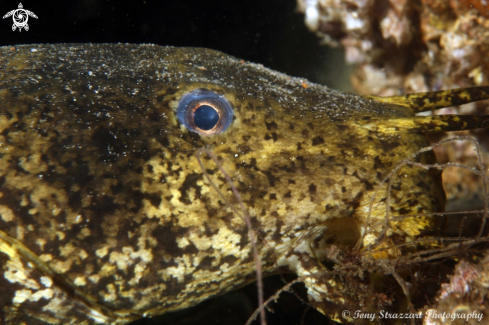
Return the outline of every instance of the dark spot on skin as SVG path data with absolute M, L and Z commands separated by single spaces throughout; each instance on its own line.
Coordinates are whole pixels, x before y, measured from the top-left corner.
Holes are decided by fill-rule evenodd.
M 278 139 L 278 137 L 276 133 L 274 132 L 271 134 L 274 142 L 276 142 Z
M 294 165 L 292 162 L 291 166 L 282 166 L 278 167 L 278 170 L 280 170 L 290 173 L 296 173 L 297 171 L 297 167 L 296 169 Z
M 162 200 L 161 195 L 161 193 L 152 194 L 146 193 L 145 192 L 145 196 L 154 207 L 158 208 L 160 205 Z
M 269 123 L 268 124 L 265 120 L 266 127 L 268 131 L 273 131 L 277 129 L 278 128 L 277 124 L 273 121 Z
M 390 151 L 400 146 L 400 143 L 398 141 L 394 141 L 390 142 L 391 141 L 385 141 L 379 140 L 386 152 Z
M 157 122 L 161 122 L 161 118 L 160 113 L 159 113 L 155 110 L 150 110 L 147 114 L 147 118 L 152 121 Z
M 76 184 L 82 187 L 91 182 L 94 178 L 94 176 L 90 174 L 90 169 L 87 165 L 78 154 L 77 157 L 72 159 L 63 166 L 72 171 L 67 175 L 63 175 L 61 179 L 57 180 L 64 183 L 64 188 L 68 193 L 71 191 L 72 185 Z M 49 158 L 45 158 L 44 161 L 49 161 Z
M 295 180 L 291 179 L 289 179 L 288 182 L 288 184 L 296 184 Z
M 147 165 L 147 169 L 149 173 L 153 173 L 153 169 L 154 169 L 152 165 Z
M 383 165 L 381 161 L 379 156 L 376 156 L 374 159 L 374 169 L 382 169 L 383 167 Z
M 82 197 L 80 191 L 76 191 L 78 192 L 73 192 L 69 194 L 68 201 L 68 205 L 74 210 L 78 210 L 81 206 L 82 201 Z
M 204 227 L 206 236 L 210 237 L 214 235 L 218 232 L 218 229 L 211 229 L 211 228 L 208 223 L 204 223 Z M 216 209 L 208 208 L 207 206 L 207 214 L 211 217 L 217 214 L 217 210 Z
M 141 135 L 140 131 L 133 129 L 126 129 L 120 125 L 115 125 L 109 128 L 105 127 L 98 127 L 93 133 L 91 137 L 91 145 L 99 149 L 94 153 L 103 161 L 108 162 L 114 162 L 117 160 L 127 152 L 132 152 L 137 153 L 142 158 L 147 158 L 149 154 L 146 143 L 146 139 L 141 139 Z
M 100 198 L 94 199 L 93 199 L 92 203 L 92 207 L 97 211 L 97 214 L 101 215 L 110 214 L 112 213 L 120 207 L 120 205 L 114 202 L 114 198 L 106 195 Z M 139 198 L 135 195 L 137 197 L 133 197 L 135 202 L 136 206 L 140 206 L 141 205 L 136 202 Z M 135 209 L 139 210 L 139 207 Z
M 272 200 L 277 200 L 276 195 L 276 193 L 272 193 L 269 195 L 269 199 Z
M 276 223 L 276 227 L 274 232 L 272 236 L 272 240 L 277 243 L 280 242 L 281 238 L 282 238 L 282 234 L 281 229 L 284 224 L 283 220 L 277 219 Z
M 318 145 L 323 144 L 325 143 L 324 139 L 320 136 L 318 136 L 312 139 L 312 145 L 314 146 Z
M 188 274 L 183 277 L 183 281 L 181 282 L 176 278 L 175 277 L 171 277 L 170 279 L 165 282 L 166 286 L 167 287 L 163 290 L 162 295 L 167 296 L 175 296 L 179 294 L 184 290 L 185 286 L 185 284 L 191 282 L 192 280 L 193 275 L 192 274 Z M 149 287 L 155 281 L 149 277 L 146 288 L 147 287 Z M 193 292 L 188 296 L 192 297 L 197 295 L 197 292 Z
M 303 136 L 303 137 L 307 138 L 309 137 L 309 133 L 310 133 L 308 130 L 304 129 L 301 131 L 301 133 Z
M 276 176 L 275 177 L 271 171 L 265 171 L 263 172 L 267 177 L 271 187 L 273 187 L 275 186 L 275 182 L 279 180 L 278 179 Z
M 312 195 L 316 194 L 316 192 L 317 188 L 315 184 L 310 184 L 309 187 L 309 193 Z
M 191 188 L 195 188 L 195 194 L 197 198 L 200 196 L 201 187 L 196 184 L 198 180 L 202 180 L 202 174 L 192 173 L 187 175 L 179 190 L 181 194 L 179 201 L 187 205 L 191 203 L 190 199 L 187 195 L 187 191 Z
M 341 189 L 344 194 L 346 191 L 346 187 L 342 187 Z
M 401 191 L 401 184 L 397 183 L 397 184 L 391 186 L 391 191 L 397 192 Z
M 167 167 L 166 169 L 169 173 L 172 169 L 173 163 L 171 161 L 167 161 L 167 166 L 165 167 Z M 203 156 L 204 159 L 209 160 L 210 158 L 211 157 L 205 156 Z
M 217 169 L 212 170 L 214 169 L 206 169 L 207 174 L 212 175 L 214 175 L 216 173 Z
M 409 214 L 410 212 L 410 210 L 406 208 L 404 208 L 404 207 L 400 209 L 399 212 L 401 215 Z
M 228 264 L 230 267 L 234 265 L 239 259 L 233 255 L 226 255 L 220 260 L 224 263 L 228 263 Z
M 34 223 L 35 221 L 34 217 L 29 211 L 32 207 L 32 205 L 23 206 L 17 202 L 22 201 L 22 196 L 18 194 L 13 191 L 9 191 L 5 190 L 0 192 L 3 195 L 0 198 L 0 205 L 4 205 L 12 209 L 15 213 L 15 219 L 19 218 L 27 224 Z M 7 227 L 4 227 L 5 223 L 0 217 L 0 229 L 7 230 Z M 15 238 L 16 234 L 12 233 L 11 235 Z
M 209 256 L 205 256 L 201 261 L 197 267 L 196 270 L 211 270 L 212 268 L 212 262 L 215 258 L 216 257 Z
M 304 159 L 305 158 L 301 156 L 297 156 L 296 158 L 295 156 L 295 161 L 299 163 L 300 163 L 300 167 L 302 171 L 307 171 L 308 169 L 306 167 L 306 163 Z
M 182 167 L 180 167 L 175 170 L 169 170 L 169 174 L 173 176 L 180 177 L 180 173 L 183 171 Z
M 294 129 L 294 127 L 291 123 L 289 126 L 289 130 L 293 131 Z
M 247 142 L 251 137 L 252 136 L 245 135 L 247 136 L 242 136 L 243 141 Z
M 285 194 L 284 195 L 283 197 L 286 198 L 291 198 L 291 191 L 289 191 Z
M 177 238 L 187 235 L 188 228 L 169 225 L 164 226 L 159 226 L 154 229 L 151 234 L 158 241 L 157 246 L 153 250 L 153 254 L 155 254 L 155 260 L 164 260 L 163 257 L 166 253 L 174 257 L 178 257 L 184 254 L 195 254 L 199 251 L 192 242 L 184 248 L 180 248 L 177 242 Z M 171 218 L 175 218 L 174 216 Z
M 249 237 L 246 228 L 240 228 L 242 229 L 235 232 L 240 235 L 240 241 L 238 244 L 240 248 L 240 249 L 244 249 L 249 242 Z M 253 258 L 251 251 L 250 250 L 250 256 L 252 260 Z M 251 220 L 251 221 L 253 225 L 253 220 Z
M 373 186 L 370 182 L 364 179 L 362 179 L 362 181 L 365 185 L 365 190 L 368 191 L 373 190 L 374 187 Z
M 422 180 L 420 181 L 416 184 L 417 187 L 421 187 L 422 188 L 426 191 L 430 191 L 431 187 L 430 189 L 430 186 L 423 181 Z
M 2 293 L 0 296 L 0 304 L 3 306 L 7 306 L 11 304 L 13 299 L 15 295 L 16 290 L 20 290 L 24 287 L 19 284 L 15 283 L 15 284 L 10 283 L 3 275 L 0 279 L 0 285 L 2 289 Z M 0 251 L 0 265 L 8 265 L 8 261 L 11 259 L 4 253 Z M 3 309 L 0 313 L 0 319 L 6 319 Z
M 13 127 L 17 129 L 24 129 L 25 125 L 25 123 L 23 122 L 15 122 L 14 124 L 13 122 Z
M 327 204 L 325 207 L 326 211 L 330 211 L 334 209 L 336 207 L 329 205 L 331 204 Z
M 363 196 L 363 192 L 359 192 L 353 199 L 354 200 L 344 200 L 345 204 L 348 204 L 348 211 L 350 214 L 345 216 L 351 216 L 358 207 L 360 204 L 361 200 Z
M 301 144 L 300 142 L 297 142 L 297 149 L 298 151 L 302 149 Z

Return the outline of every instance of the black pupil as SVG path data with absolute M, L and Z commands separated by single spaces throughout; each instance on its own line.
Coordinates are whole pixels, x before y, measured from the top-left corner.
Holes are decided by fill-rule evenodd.
M 219 116 L 217 112 L 213 107 L 206 105 L 201 105 L 194 113 L 194 124 L 199 128 L 203 130 L 209 130 L 213 128 L 217 124 L 219 120 Z

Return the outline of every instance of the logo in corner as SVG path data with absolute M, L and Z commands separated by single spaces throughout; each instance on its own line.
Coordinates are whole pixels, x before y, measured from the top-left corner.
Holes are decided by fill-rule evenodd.
M 27 23 L 28 22 L 28 18 L 29 16 L 37 19 L 39 17 L 36 15 L 31 11 L 23 9 L 23 7 L 22 3 L 19 3 L 18 8 L 9 12 L 3 16 L 3 19 L 7 18 L 11 16 L 13 17 L 13 21 L 12 30 L 14 31 L 18 28 L 20 33 L 23 27 L 27 32 L 29 29 L 29 27 Z

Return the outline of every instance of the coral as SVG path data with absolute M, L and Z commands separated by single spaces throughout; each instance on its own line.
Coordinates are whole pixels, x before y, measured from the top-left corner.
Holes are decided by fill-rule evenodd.
M 489 259 L 487 254 L 478 264 L 474 264 L 462 259 L 457 265 L 449 283 L 442 284 L 440 292 L 436 300 L 436 304 L 430 308 L 426 308 L 425 313 L 424 324 L 429 325 L 452 324 L 480 324 L 482 319 L 487 319 L 489 303 L 487 299 L 489 284 Z
M 353 77 L 355 86 L 360 93 L 382 95 L 395 94 L 488 84 L 489 58 L 481 54 L 489 51 L 489 11 L 487 1 L 451 0 L 426 0 L 418 1 L 396 0 L 375 1 L 371 0 L 298 0 L 299 11 L 304 12 L 307 26 L 323 38 L 324 42 L 331 45 L 342 45 L 345 49 L 346 61 L 358 65 L 357 71 Z M 384 81 L 382 89 L 370 84 L 378 82 L 378 71 L 382 71 Z

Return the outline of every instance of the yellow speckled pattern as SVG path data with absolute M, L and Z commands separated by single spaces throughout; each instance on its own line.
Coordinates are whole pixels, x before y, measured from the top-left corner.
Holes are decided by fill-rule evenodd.
M 376 186 L 397 163 L 427 144 L 422 129 L 389 127 L 381 130 L 381 120 L 397 121 L 399 127 L 415 119 L 411 108 L 339 92 L 300 80 L 211 50 L 147 45 L 76 44 L 72 45 L 27 45 L 0 48 L 0 289 L 0 324 L 124 324 L 130 321 L 188 307 L 255 280 L 254 262 L 246 226 L 206 181 L 194 152 L 207 145 L 222 163 L 240 193 L 255 229 L 262 239 L 258 245 L 266 275 L 278 272 L 277 268 L 303 276 L 320 273 L 320 248 L 329 243 L 353 247 L 365 229 L 369 203 Z M 445 202 L 438 172 L 404 166 L 392 182 L 391 211 L 392 216 L 442 211 Z M 207 89 L 225 97 L 234 108 L 234 121 L 224 133 L 205 137 L 184 128 L 176 119 L 176 108 L 181 97 L 194 89 Z M 401 243 L 431 229 L 431 220 L 425 216 L 392 223 L 389 240 Z M 239 209 L 235 197 L 213 161 L 202 155 L 208 173 L 227 199 Z M 375 200 L 371 221 L 379 223 L 385 215 L 386 184 L 382 186 Z M 327 287 L 311 277 L 306 283 L 310 299 L 321 301 Z M 433 163 L 433 155 L 426 152 L 417 158 L 419 162 Z M 366 243 L 382 230 L 379 225 L 365 239 Z

